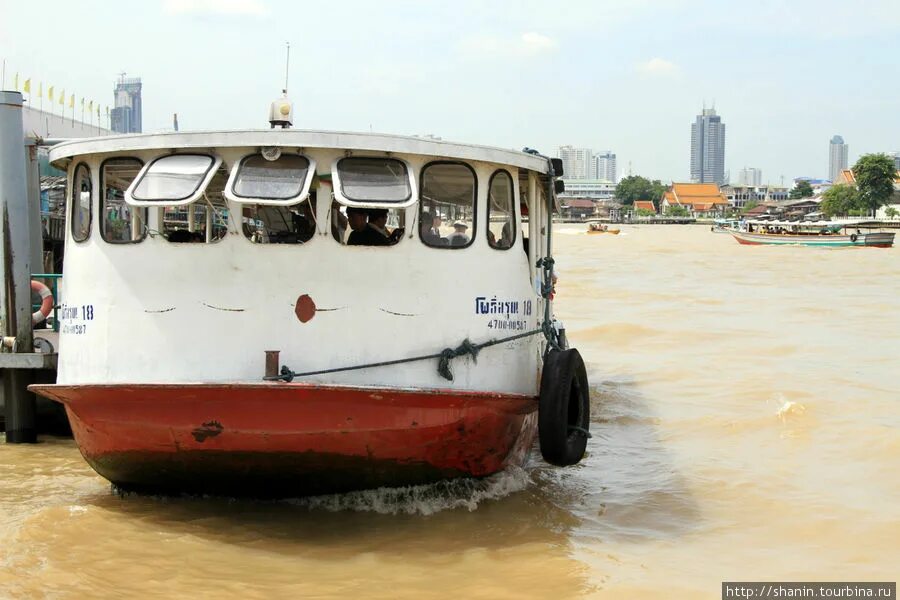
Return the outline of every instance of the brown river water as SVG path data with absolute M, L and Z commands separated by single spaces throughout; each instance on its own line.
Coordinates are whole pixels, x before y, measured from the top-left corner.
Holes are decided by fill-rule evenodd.
M 581 225 L 560 225 L 554 239 L 560 277 L 556 310 L 586 361 L 592 386 L 592 432 L 586 459 L 576 467 L 558 470 L 543 463 L 536 451 L 526 469 L 503 473 L 484 481 L 463 481 L 403 490 L 383 490 L 308 500 L 269 502 L 205 498 L 120 497 L 85 464 L 72 441 L 45 437 L 38 446 L 0 445 L 0 598 L 188 597 L 193 598 L 719 598 L 721 581 L 897 581 L 900 559 L 900 249 L 832 249 L 744 246 L 703 226 L 625 226 L 621 235 L 585 235 Z

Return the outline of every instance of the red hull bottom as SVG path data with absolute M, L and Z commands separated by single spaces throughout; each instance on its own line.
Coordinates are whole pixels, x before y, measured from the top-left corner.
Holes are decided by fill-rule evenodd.
M 156 493 L 192 493 L 261 497 L 290 497 L 340 492 L 376 487 L 421 484 L 449 478 L 487 476 L 513 464 L 522 464 L 535 437 L 537 421 L 537 399 L 529 396 L 437 390 L 402 390 L 275 383 L 271 384 L 97 385 L 34 385 L 30 390 L 65 404 L 76 441 L 86 460 L 98 473 L 122 489 Z

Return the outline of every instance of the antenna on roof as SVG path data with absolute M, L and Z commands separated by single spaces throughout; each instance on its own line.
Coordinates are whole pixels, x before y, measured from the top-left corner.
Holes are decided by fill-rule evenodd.
M 288 86 L 289 66 L 290 50 L 290 46 L 289 42 L 286 42 L 286 64 L 285 79 L 285 83 L 283 93 L 287 95 Z
M 289 42 L 286 42 L 286 56 L 285 83 L 282 97 L 272 102 L 270 106 L 269 119 L 270 127 L 274 129 L 276 125 L 284 129 L 291 127 L 293 119 L 293 107 L 291 102 L 287 96 L 289 67 L 289 61 L 290 47 Z

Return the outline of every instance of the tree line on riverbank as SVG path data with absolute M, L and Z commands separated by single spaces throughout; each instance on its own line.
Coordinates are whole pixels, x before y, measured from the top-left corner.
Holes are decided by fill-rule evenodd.
M 891 203 L 891 199 L 895 193 L 894 186 L 897 171 L 892 158 L 884 154 L 866 154 L 859 158 L 852 169 L 856 185 L 844 184 L 834 185 L 825 192 L 821 204 L 821 211 L 827 216 L 863 216 L 875 213 L 881 206 Z M 635 201 L 642 200 L 660 201 L 667 186 L 659 180 L 651 180 L 641 176 L 635 175 L 623 178 L 616 187 L 615 198 L 625 206 L 632 206 Z M 790 197 L 796 199 L 814 196 L 813 189 L 807 181 L 800 181 L 791 192 Z M 680 209 L 687 215 L 688 211 L 683 207 L 671 207 L 668 212 L 672 216 L 681 216 L 675 213 Z M 890 206 L 886 211 L 891 219 L 897 215 L 897 211 Z M 749 201 L 744 207 L 744 211 L 754 208 L 759 204 Z M 640 209 L 637 216 L 642 216 Z
M 842 184 L 834 185 L 825 192 L 820 206 L 822 211 L 827 217 L 838 216 L 862 216 L 873 215 L 882 206 L 889 203 L 895 193 L 894 186 L 897 174 L 893 159 L 885 154 L 868 154 L 861 156 L 852 169 L 856 185 Z M 897 210 L 890 206 L 887 211 L 889 219 L 898 215 Z

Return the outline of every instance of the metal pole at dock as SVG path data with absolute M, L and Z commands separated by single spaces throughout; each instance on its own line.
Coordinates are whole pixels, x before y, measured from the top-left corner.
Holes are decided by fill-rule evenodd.
M 14 339 L 12 351 L 18 353 L 33 353 L 30 283 L 31 271 L 31 247 L 27 195 L 27 183 L 23 117 L 23 95 L 15 91 L 0 91 L 0 255 L 3 267 L 3 276 L 0 288 L 0 318 L 2 322 L 2 336 Z M 32 374 L 28 369 L 11 368 L 4 372 L 3 382 L 6 407 L 6 440 L 10 443 L 27 443 L 36 441 L 35 397 L 26 390 Z

